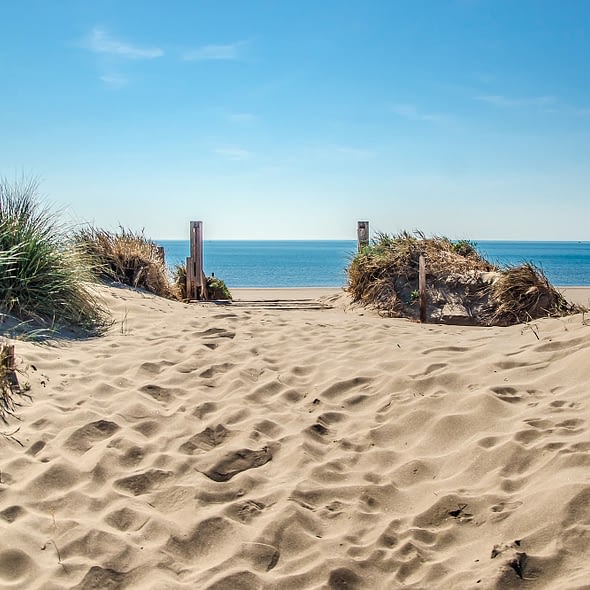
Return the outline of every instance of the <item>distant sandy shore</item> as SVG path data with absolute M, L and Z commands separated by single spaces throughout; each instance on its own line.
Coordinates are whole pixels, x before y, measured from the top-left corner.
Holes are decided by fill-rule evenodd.
M 558 287 L 559 291 L 561 291 L 566 298 L 573 303 L 584 306 L 590 309 L 590 287 Z
M 299 287 L 295 288 L 237 288 L 231 290 L 235 301 L 292 300 L 302 300 L 317 299 L 321 297 L 327 297 L 343 293 L 343 288 L 334 288 Z M 557 287 L 569 301 L 590 308 L 590 287 Z
M 242 288 L 230 289 L 234 300 L 239 301 L 290 300 L 309 300 L 343 293 L 343 288 L 303 287 L 298 287 L 294 288 Z
M 236 304 L 183 304 L 124 288 L 100 288 L 115 322 L 105 337 L 63 341 L 54 346 L 14 340 L 21 380 L 32 387 L 17 409 L 20 418 L 0 427 L 0 588 L 27 590 L 95 589 L 140 590 L 377 590 L 394 589 L 487 590 L 583 590 L 590 578 L 590 398 L 588 391 L 590 324 L 581 314 L 503 328 L 444 326 L 382 317 L 338 305 L 340 289 L 235 289 Z M 590 290 L 567 288 L 566 294 L 584 301 Z M 313 305 L 317 298 L 335 305 Z

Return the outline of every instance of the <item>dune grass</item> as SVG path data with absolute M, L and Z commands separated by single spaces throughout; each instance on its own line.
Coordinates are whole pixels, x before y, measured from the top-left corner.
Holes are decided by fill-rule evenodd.
M 522 263 L 524 264 L 503 269 L 497 281 L 494 282 L 491 288 L 491 299 L 494 309 L 492 323 L 505 324 L 522 323 L 537 318 L 549 315 L 560 316 L 580 311 L 577 307 L 569 303 L 563 295 L 553 288 L 545 274 L 531 263 Z
M 550 283 L 541 270 L 529 263 L 507 268 L 499 268 L 484 259 L 478 252 L 474 243 L 467 241 L 454 242 L 444 237 L 427 238 L 421 233 L 411 234 L 404 232 L 397 235 L 378 234 L 370 245 L 353 257 L 348 268 L 348 290 L 354 300 L 370 306 L 389 316 L 416 318 L 418 314 L 417 300 L 419 261 L 420 255 L 425 257 L 427 272 L 427 299 L 433 321 L 452 321 L 450 308 L 454 308 L 455 321 L 484 325 L 507 325 L 524 322 L 544 316 L 559 316 L 578 311 L 577 307 L 569 303 Z M 462 313 L 456 313 L 458 308 L 462 308 Z
M 76 327 L 90 333 L 100 333 L 109 323 L 108 315 L 90 286 L 97 280 L 90 259 L 68 237 L 68 230 L 59 221 L 57 214 L 44 204 L 39 192 L 38 182 L 34 179 L 23 179 L 11 183 L 6 178 L 0 178 L 0 312 L 27 321 L 31 320 L 44 327 L 52 330 L 64 327 Z
M 347 288 L 353 299 L 367 305 L 373 305 L 394 315 L 405 316 L 410 310 L 407 304 L 415 302 L 418 286 L 419 259 L 422 254 L 428 262 L 428 274 L 433 275 L 443 275 L 447 273 L 487 272 L 496 270 L 494 266 L 480 256 L 472 243 L 467 241 L 454 242 L 444 237 L 427 238 L 421 233 L 411 234 L 407 232 L 402 232 L 396 235 L 378 233 L 370 245 L 353 257 L 347 270 L 348 276 L 348 284 Z
M 77 232 L 75 238 L 78 245 L 93 261 L 103 279 L 118 282 L 136 288 L 140 288 L 162 297 L 171 298 L 176 298 L 175 290 L 169 279 L 168 270 L 162 257 L 158 246 L 141 232 L 134 232 L 128 229 L 122 228 L 115 233 L 89 226 Z
M 211 277 L 207 277 L 207 293 L 210 300 L 232 300 L 232 295 L 228 287 L 222 279 L 213 276 Z M 177 264 L 173 272 L 173 281 L 175 292 L 178 298 L 183 301 L 187 301 L 186 284 L 186 276 L 187 274 L 186 265 L 182 264 Z

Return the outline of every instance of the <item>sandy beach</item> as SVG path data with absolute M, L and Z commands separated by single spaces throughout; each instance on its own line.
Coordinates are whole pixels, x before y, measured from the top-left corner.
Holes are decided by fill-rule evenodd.
M 590 537 L 590 452 L 588 373 L 590 362 L 590 317 L 581 314 L 506 328 L 489 328 L 424 325 L 402 319 L 390 319 L 350 306 L 341 290 L 235 290 L 235 304 L 181 304 L 129 289 L 103 288 L 102 293 L 116 320 L 106 337 L 41 344 L 15 341 L 21 383 L 30 382 L 30 398 L 19 399 L 18 420 L 1 426 L 0 447 L 0 588 L 30 590 L 94 589 L 209 590 L 569 589 L 588 588 Z M 579 304 L 590 302 L 590 289 L 566 289 L 566 294 Z

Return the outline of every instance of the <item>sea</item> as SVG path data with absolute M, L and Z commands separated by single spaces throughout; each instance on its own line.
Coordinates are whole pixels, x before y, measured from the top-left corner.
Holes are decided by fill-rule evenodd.
M 357 240 L 245 241 L 205 240 L 203 246 L 205 275 L 222 278 L 229 288 L 249 288 L 316 287 L 342 287 L 346 285 L 346 269 L 357 248 Z M 474 240 L 475 247 L 487 260 L 501 266 L 510 266 L 529 261 L 542 270 L 555 286 L 590 286 L 590 241 L 478 241 Z M 168 266 L 172 268 L 178 264 L 184 264 L 189 253 L 189 241 L 179 240 L 156 240 L 157 244 L 163 246 Z

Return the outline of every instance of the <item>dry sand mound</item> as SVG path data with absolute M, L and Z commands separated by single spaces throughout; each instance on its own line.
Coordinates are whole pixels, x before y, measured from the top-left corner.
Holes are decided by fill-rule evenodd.
M 17 354 L 29 367 L 32 401 L 22 400 L 21 421 L 2 428 L 13 437 L 0 437 L 0 588 L 35 590 L 89 589 L 323 590 L 460 588 L 588 589 L 590 536 L 590 445 L 587 371 L 590 364 L 590 328 L 580 315 L 507 328 L 433 326 L 331 309 L 269 309 L 253 306 L 185 305 L 122 289 L 103 290 L 118 323 L 105 338 L 43 346 L 17 341 Z

